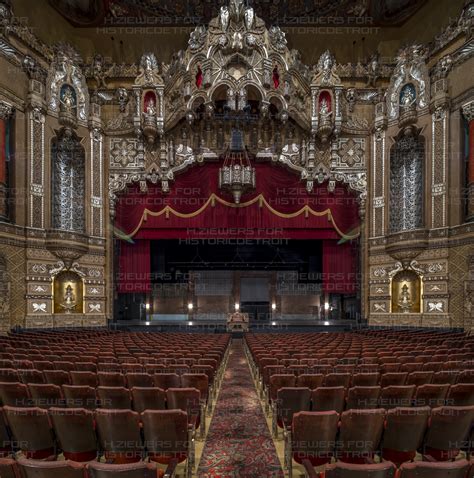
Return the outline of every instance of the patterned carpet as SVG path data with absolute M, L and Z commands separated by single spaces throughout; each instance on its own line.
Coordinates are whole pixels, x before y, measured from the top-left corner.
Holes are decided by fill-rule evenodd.
M 234 340 L 231 349 L 227 367 L 199 466 L 197 474 L 198 478 L 283 478 L 284 476 L 252 379 L 241 341 Z

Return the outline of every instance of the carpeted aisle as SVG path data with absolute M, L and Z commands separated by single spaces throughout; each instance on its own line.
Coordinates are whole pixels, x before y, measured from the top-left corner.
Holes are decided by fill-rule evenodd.
M 237 340 L 232 343 L 227 367 L 199 466 L 197 474 L 198 478 L 283 478 L 284 476 L 252 379 L 241 341 Z

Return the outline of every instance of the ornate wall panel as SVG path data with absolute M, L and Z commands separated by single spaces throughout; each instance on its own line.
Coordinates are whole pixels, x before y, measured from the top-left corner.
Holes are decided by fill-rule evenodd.
M 424 148 L 422 138 L 411 136 L 404 136 L 397 140 L 391 150 L 390 159 L 390 206 L 389 210 L 390 218 L 390 232 L 392 233 L 420 228 L 423 226 L 423 189 Z
M 29 132 L 30 176 L 30 200 L 29 223 L 30 227 L 44 229 L 45 225 L 45 146 L 45 116 L 39 108 L 33 108 L 29 113 Z
M 447 135 L 448 113 L 446 109 L 440 107 L 436 109 L 432 116 L 432 129 L 431 186 L 431 222 L 432 228 L 438 228 L 447 226 L 447 183 Z
M 386 198 L 385 189 L 385 176 L 386 172 L 385 149 L 385 141 L 386 133 L 384 129 L 379 129 L 373 136 L 372 159 L 372 215 L 371 236 L 374 237 L 383 235 L 385 231 L 385 202 Z
M 67 129 L 62 129 L 53 141 L 51 154 L 52 168 L 52 228 L 81 233 L 85 232 L 85 209 L 84 205 L 85 195 L 85 156 L 84 149 L 81 145 L 77 136 Z
M 96 129 L 90 132 L 90 143 L 91 149 L 90 153 L 91 161 L 90 182 L 91 186 L 91 235 L 98 237 L 104 237 L 104 230 L 103 199 L 104 193 L 103 189 L 104 169 L 103 144 L 103 134 L 98 130 Z

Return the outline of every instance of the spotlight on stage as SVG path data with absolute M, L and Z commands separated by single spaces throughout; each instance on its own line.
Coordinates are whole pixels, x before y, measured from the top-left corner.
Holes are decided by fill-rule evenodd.
M 324 324 L 325 326 L 329 326 L 331 324 L 327 321 L 325 321 Z
M 276 303 L 272 303 L 271 307 L 274 312 L 276 309 Z
M 324 307 L 324 308 L 327 312 L 330 308 L 330 304 L 327 302 L 325 302 Z
M 188 310 L 191 311 L 193 310 L 193 306 L 194 307 L 192 302 L 188 303 Z
M 239 311 L 240 307 L 240 304 L 239 303 L 235 303 L 235 311 Z
M 276 326 L 277 325 L 276 322 L 272 322 L 271 324 L 272 326 Z
M 150 309 L 150 303 L 146 303 L 145 305 L 145 309 L 148 310 Z

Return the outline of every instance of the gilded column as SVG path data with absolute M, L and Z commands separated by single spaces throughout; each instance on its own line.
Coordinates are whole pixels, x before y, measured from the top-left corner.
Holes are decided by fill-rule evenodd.
M 8 198 L 8 189 L 7 152 L 7 123 L 13 111 L 13 107 L 7 103 L 3 102 L 0 102 L 0 220 L 8 219 L 8 206 L 7 202 Z
M 469 133 L 469 148 L 467 180 L 467 221 L 471 221 L 474 220 L 474 101 L 471 101 L 462 107 L 462 113 L 468 123 Z

